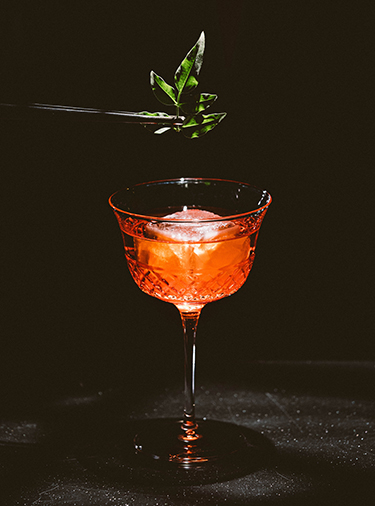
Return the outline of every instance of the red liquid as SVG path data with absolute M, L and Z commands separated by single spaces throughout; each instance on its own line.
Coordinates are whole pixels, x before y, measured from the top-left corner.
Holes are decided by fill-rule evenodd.
M 191 225 L 178 223 L 159 227 L 152 224 L 139 224 L 131 220 L 120 223 L 124 241 L 126 257 L 131 274 L 137 284 L 145 293 L 174 304 L 201 305 L 230 295 L 237 291 L 245 282 L 253 264 L 258 229 L 244 235 L 243 228 L 232 222 L 216 222 L 217 229 L 212 229 L 213 223 L 198 223 L 191 231 Z M 204 217 L 211 220 L 217 214 Z M 198 217 L 203 211 L 196 211 Z M 182 214 L 177 218 L 182 220 Z

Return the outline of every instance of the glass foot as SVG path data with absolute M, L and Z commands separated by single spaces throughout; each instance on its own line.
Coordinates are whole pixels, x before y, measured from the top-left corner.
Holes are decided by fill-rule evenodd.
M 187 468 L 203 466 L 207 463 L 229 459 L 240 452 L 248 450 L 250 445 L 243 432 L 239 426 L 222 422 L 210 420 L 198 420 L 196 429 L 189 434 L 181 429 L 182 421 L 174 421 L 167 419 L 158 419 L 140 429 L 134 438 L 134 445 L 136 452 L 146 458 L 151 459 L 156 463 L 158 461 L 177 465 L 178 467 Z
M 198 434 L 203 436 L 194 441 L 184 442 L 178 436 L 185 433 L 180 429 L 181 422 L 169 418 L 164 419 L 139 419 L 128 422 L 108 420 L 108 425 L 101 422 L 97 425 L 90 419 L 81 427 L 85 427 L 84 433 L 80 433 L 77 442 L 71 449 L 75 462 L 87 478 L 89 472 L 110 484 L 121 482 L 141 486 L 167 487 L 184 484 L 191 485 L 224 481 L 249 474 L 262 468 L 274 465 L 276 454 L 274 445 L 267 437 L 249 428 L 229 423 L 210 420 L 198 420 Z

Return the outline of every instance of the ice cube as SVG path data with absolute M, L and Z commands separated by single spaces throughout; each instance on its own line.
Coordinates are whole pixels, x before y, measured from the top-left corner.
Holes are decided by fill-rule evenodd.
M 163 220 L 177 221 L 177 223 L 165 222 L 155 222 L 151 223 L 146 226 L 146 233 L 149 238 L 165 241 L 182 242 L 207 242 L 224 240 L 236 235 L 239 231 L 239 227 L 232 222 L 228 221 L 211 221 L 209 222 L 201 220 L 213 220 L 222 219 L 222 217 L 209 211 L 194 209 L 186 209 L 163 217 Z M 185 224 L 179 220 L 186 220 Z
M 235 237 L 240 230 L 239 226 L 230 221 L 201 221 L 216 219 L 222 217 L 208 211 L 191 209 L 178 212 L 165 216 L 163 220 L 171 220 L 171 222 L 154 222 L 147 225 L 147 239 L 136 239 L 135 244 L 138 261 L 154 269 L 165 270 L 181 274 L 185 272 L 202 272 L 207 269 L 224 269 L 244 261 L 249 257 L 250 243 L 248 236 Z M 175 220 L 191 220 L 185 223 L 181 221 L 173 222 Z

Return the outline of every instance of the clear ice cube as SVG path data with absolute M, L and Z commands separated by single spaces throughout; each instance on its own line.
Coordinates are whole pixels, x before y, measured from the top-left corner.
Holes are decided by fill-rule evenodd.
M 208 211 L 195 209 L 189 209 L 164 216 L 162 220 L 186 220 L 186 224 L 180 221 L 176 223 L 166 222 L 157 222 L 151 223 L 146 226 L 146 230 L 149 238 L 165 241 L 182 242 L 206 242 L 223 240 L 235 236 L 239 231 L 239 227 L 232 222 L 228 221 L 213 221 L 209 222 L 201 220 L 216 220 L 223 217 Z
M 192 209 L 173 213 L 162 218 L 166 220 L 171 220 L 171 222 L 157 222 L 149 223 L 146 227 L 147 239 L 136 239 L 136 246 L 137 256 L 139 261 L 155 269 L 183 272 L 202 272 L 208 269 L 223 269 L 237 264 L 244 261 L 248 258 L 250 250 L 250 242 L 248 237 L 236 237 L 240 229 L 239 226 L 230 221 L 201 221 L 216 219 L 222 217 L 208 211 Z M 173 224 L 173 220 L 191 220 L 185 223 L 179 221 Z

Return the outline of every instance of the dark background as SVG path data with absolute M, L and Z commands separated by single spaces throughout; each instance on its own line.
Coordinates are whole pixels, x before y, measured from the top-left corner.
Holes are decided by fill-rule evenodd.
M 222 124 L 202 139 L 190 141 L 173 132 L 155 137 L 141 126 L 104 123 L 28 120 L 1 121 L 1 268 L 1 332 L 2 390 L 10 395 L 54 395 L 78 388 L 108 388 L 127 383 L 138 384 L 182 374 L 182 343 L 179 317 L 176 308 L 141 293 L 127 272 L 119 229 L 106 199 L 115 191 L 131 183 L 174 177 L 214 177 L 244 180 L 269 190 L 274 199 L 260 233 L 255 264 L 246 285 L 235 295 L 204 308 L 199 327 L 198 373 L 216 378 L 228 368 L 247 367 L 255 360 L 374 360 L 373 288 L 373 166 L 369 161 L 370 144 L 365 113 L 372 94 L 369 3 L 273 1 L 129 2 L 124 1 L 52 2 L 13 2 L 1 8 L 1 102 L 16 103 L 35 102 L 132 111 L 168 110 L 156 101 L 150 89 L 148 72 L 152 69 L 171 83 L 175 69 L 205 29 L 206 49 L 199 90 L 220 95 L 212 110 L 229 114 Z

